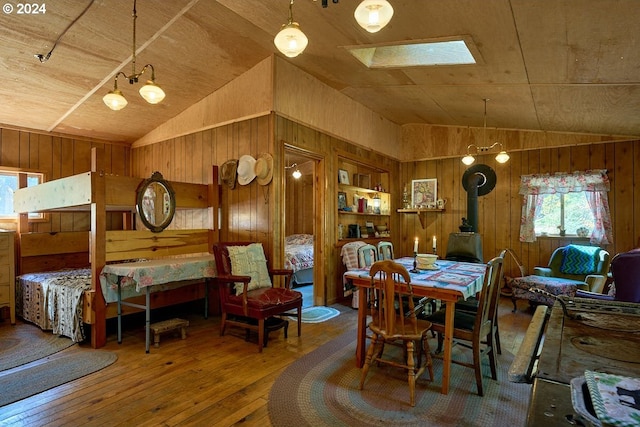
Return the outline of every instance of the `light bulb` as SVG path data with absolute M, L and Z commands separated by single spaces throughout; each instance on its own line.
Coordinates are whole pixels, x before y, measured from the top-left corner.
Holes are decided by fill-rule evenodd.
M 302 174 L 299 169 L 296 169 L 292 174 L 293 178 L 295 179 L 299 179 L 302 175 Z

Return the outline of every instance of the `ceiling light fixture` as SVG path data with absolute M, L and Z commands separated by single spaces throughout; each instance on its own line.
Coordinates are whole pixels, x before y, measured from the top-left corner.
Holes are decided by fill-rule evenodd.
M 297 167 L 297 163 L 293 163 L 293 164 L 289 166 L 285 166 L 285 169 L 289 169 L 296 168 L 292 173 L 292 177 L 295 179 L 299 179 L 302 175 L 301 171 Z
M 498 163 L 505 163 L 511 158 L 504 150 L 502 143 L 496 142 L 489 146 L 478 146 L 474 144 L 467 145 L 467 152 L 466 156 L 461 159 L 463 163 L 468 166 L 474 163 L 475 159 L 474 155 L 470 154 L 471 147 L 475 147 L 475 155 L 477 155 L 481 152 L 490 150 L 498 146 L 500 147 L 500 151 L 495 158 Z M 487 102 L 490 99 L 484 99 L 484 115 L 483 138 L 483 144 L 486 144 L 486 120 Z
M 116 111 L 124 108 L 128 103 L 122 92 L 118 88 L 118 77 L 121 75 L 128 79 L 130 84 L 137 83 L 140 77 L 149 69 L 151 70 L 151 79 L 147 81 L 145 85 L 138 90 L 140 94 L 149 104 L 156 104 L 161 102 L 165 97 L 165 93 L 155 82 L 155 71 L 152 64 L 147 64 L 142 68 L 140 72 L 136 72 L 136 21 L 137 17 L 136 8 L 136 0 L 134 0 L 133 7 L 133 32 L 132 55 L 132 73 L 128 75 L 121 71 L 116 74 L 114 81 L 114 89 L 106 94 L 103 98 L 104 103 L 111 109 Z
M 282 26 L 280 30 L 274 39 L 274 43 L 278 50 L 286 56 L 289 57 L 295 57 L 302 53 L 308 44 L 308 39 L 304 33 L 300 29 L 299 24 L 293 21 L 293 16 L 292 9 L 294 0 L 290 0 L 288 22 Z
M 367 31 L 373 33 L 380 31 L 383 28 L 390 22 L 394 12 L 393 8 L 389 2 L 385 0 L 363 0 L 358 6 L 354 12 L 354 16 L 359 25 Z

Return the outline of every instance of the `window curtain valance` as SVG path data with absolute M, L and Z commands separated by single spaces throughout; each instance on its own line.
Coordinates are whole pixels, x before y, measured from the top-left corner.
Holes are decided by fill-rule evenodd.
M 579 192 L 606 192 L 610 190 L 610 183 L 606 170 L 590 170 L 570 173 L 541 174 L 525 175 L 521 176 L 521 181 L 519 194 L 526 196 L 531 195 L 549 194 Z
M 536 242 L 535 227 L 535 220 L 539 215 L 542 202 L 542 195 L 559 193 L 564 194 L 574 192 L 586 192 L 587 200 L 596 224 L 590 235 L 590 244 L 601 245 L 611 244 L 613 234 L 607 193 L 610 189 L 610 183 L 606 170 L 589 170 L 581 172 L 525 175 L 521 176 L 521 181 L 519 193 L 523 196 L 520 233 L 519 240 L 523 242 Z

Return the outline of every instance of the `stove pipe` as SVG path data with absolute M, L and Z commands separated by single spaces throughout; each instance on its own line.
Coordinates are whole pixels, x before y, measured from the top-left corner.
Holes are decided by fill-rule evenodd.
M 474 232 L 478 232 L 478 188 L 479 184 L 483 177 L 479 174 L 471 174 L 467 179 L 467 220 L 469 224 L 472 228 L 468 231 Z

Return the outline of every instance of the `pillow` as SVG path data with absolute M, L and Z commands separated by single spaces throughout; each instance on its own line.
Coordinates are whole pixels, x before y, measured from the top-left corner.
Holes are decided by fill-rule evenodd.
M 560 272 L 567 274 L 589 274 L 595 272 L 599 259 L 599 253 L 601 249 L 599 247 L 589 246 L 568 245 L 565 249 Z
M 271 281 L 267 267 L 267 263 L 262 244 L 260 243 L 253 243 L 246 246 L 228 246 L 228 250 L 230 258 L 232 275 L 250 276 L 251 280 L 248 286 L 249 291 L 255 289 L 272 286 Z M 243 283 L 235 283 L 236 295 L 241 295 L 243 291 Z

